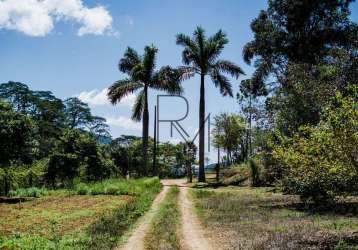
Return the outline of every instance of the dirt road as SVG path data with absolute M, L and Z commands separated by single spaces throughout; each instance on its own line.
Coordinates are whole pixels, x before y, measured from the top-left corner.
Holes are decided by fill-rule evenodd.
M 162 180 L 164 188 L 154 201 L 149 212 L 140 219 L 137 227 L 132 233 L 125 245 L 118 249 L 127 250 L 144 250 L 144 240 L 145 234 L 148 230 L 153 218 L 156 213 L 170 186 L 178 186 L 180 191 L 179 196 L 179 205 L 181 213 L 181 226 L 180 237 L 182 238 L 181 243 L 184 250 L 204 250 L 219 249 L 211 244 L 214 242 L 209 242 L 205 236 L 205 232 L 200 223 L 193 210 L 193 205 L 188 196 L 188 188 L 185 181 L 181 179 L 179 180 Z
M 169 188 L 168 186 L 164 186 L 163 190 L 160 192 L 154 200 L 152 205 L 149 211 L 142 217 L 139 220 L 136 224 L 138 224 L 137 228 L 133 231 L 131 235 L 123 246 L 116 249 L 125 250 L 144 250 L 144 240 L 145 234 L 148 230 L 151 223 L 155 214 L 157 213 L 159 206 L 159 205 L 164 198 Z

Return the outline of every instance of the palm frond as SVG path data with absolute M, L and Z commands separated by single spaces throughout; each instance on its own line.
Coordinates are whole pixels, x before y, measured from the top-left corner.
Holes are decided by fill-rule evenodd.
M 156 63 L 156 54 L 158 51 L 158 49 L 152 45 L 150 46 L 146 46 L 144 50 L 143 63 L 143 67 L 145 74 L 146 79 L 150 79 L 154 71 Z
M 219 31 L 209 38 L 207 41 L 205 49 L 205 55 L 208 61 L 211 62 L 212 62 L 217 59 L 217 58 L 221 53 L 224 48 L 224 47 L 228 42 L 228 40 L 226 34 L 221 30 L 219 30 Z
M 139 121 L 141 120 L 143 112 L 145 100 L 145 96 L 144 91 L 143 89 L 138 95 L 133 106 L 132 111 L 132 120 Z
M 206 40 L 205 34 L 205 30 L 200 26 L 198 26 L 194 32 L 194 38 L 196 42 L 198 45 L 200 54 L 202 54 L 204 53 Z
M 266 91 L 266 88 L 264 83 L 266 79 L 269 75 L 269 71 L 270 72 L 272 68 L 270 63 L 269 63 L 264 60 L 259 60 L 257 61 L 256 70 L 251 78 L 252 90 L 252 94 L 257 95 L 261 95 L 261 94 L 265 95 Z
M 128 47 L 122 59 L 120 59 L 120 63 L 119 61 L 118 67 L 121 72 L 130 74 L 130 73 L 136 65 L 138 65 L 141 61 L 141 59 L 137 52 L 133 49 L 129 47 Z
M 211 78 L 216 87 L 218 87 L 220 88 L 220 92 L 223 96 L 227 96 L 228 94 L 231 98 L 233 95 L 232 86 L 229 80 L 217 70 L 213 69 L 210 73 Z
M 182 33 L 178 34 L 177 33 L 176 40 L 176 44 L 181 46 L 190 48 L 193 51 L 198 51 L 198 49 L 197 44 L 193 41 L 191 37 L 186 35 Z
M 185 65 L 189 65 L 193 62 L 197 63 L 198 62 L 199 54 L 199 49 L 198 44 L 194 41 L 188 36 L 183 34 L 179 34 L 178 33 L 176 42 L 178 45 L 182 45 L 184 48 L 183 52 L 182 53 L 182 60 Z
M 240 75 L 244 74 L 243 70 L 237 65 L 227 60 L 218 60 L 213 66 L 214 68 L 220 72 L 226 73 L 229 74 L 237 79 Z
M 224 32 L 220 29 L 219 31 L 214 34 L 214 35 L 209 38 L 208 39 L 209 44 L 210 42 L 217 43 L 217 44 L 224 45 L 228 43 L 228 41 L 226 33 Z
M 155 74 L 153 78 L 153 82 L 151 83 L 150 87 L 173 94 L 180 94 L 184 91 L 183 90 L 181 86 L 182 77 L 181 72 L 179 69 L 174 69 L 168 66 L 164 66 L 166 67 L 163 67 Z
M 187 66 L 182 66 L 178 67 L 178 68 L 180 75 L 180 80 L 183 81 L 188 79 L 194 76 L 197 72 L 196 68 L 195 67 Z
M 126 80 L 121 80 L 117 81 L 110 86 L 107 95 L 109 99 L 112 104 L 115 104 L 119 102 L 126 96 L 132 93 L 143 86 L 142 84 L 138 82 L 134 82 L 129 79 L 124 79 Z
M 184 65 L 189 65 L 193 62 L 195 62 L 195 55 L 191 50 L 190 48 L 185 48 L 182 53 L 182 61 Z

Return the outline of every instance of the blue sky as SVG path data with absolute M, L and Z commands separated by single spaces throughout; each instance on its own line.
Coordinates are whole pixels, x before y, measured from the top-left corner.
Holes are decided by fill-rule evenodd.
M 266 1 L 260 0 L 245 1 L 241 0 L 183 0 L 179 1 L 169 0 L 111 0 L 47 0 L 47 5 L 36 4 L 38 0 L 0 0 L 0 82 L 19 81 L 28 84 L 33 90 L 50 90 L 57 96 L 64 99 L 71 96 L 78 96 L 90 103 L 93 113 L 108 118 L 113 138 L 123 134 L 141 135 L 141 125 L 130 121 L 130 106 L 133 101 L 133 96 L 126 99 L 122 105 L 110 106 L 104 98 L 105 88 L 115 81 L 124 77 L 117 69 L 117 64 L 127 46 L 131 46 L 141 54 L 145 45 L 153 44 L 159 48 L 157 67 L 165 65 L 177 66 L 181 65 L 181 48 L 175 44 L 175 34 L 180 33 L 191 34 L 197 25 L 204 27 L 209 35 L 222 28 L 226 32 L 230 41 L 223 53 L 222 58 L 229 59 L 241 66 L 247 75 L 232 81 L 235 94 L 241 80 L 249 77 L 254 69 L 242 61 L 242 47 L 253 38 L 249 24 L 258 14 L 260 10 L 266 8 Z M 181 124 L 193 135 L 198 125 L 199 79 L 193 78 L 183 83 L 185 91 L 184 96 L 188 99 L 190 106 L 189 117 Z M 207 111 L 214 115 L 220 112 L 237 112 L 239 108 L 235 98 L 222 97 L 207 78 L 206 91 Z M 185 112 L 185 107 L 182 102 L 172 100 L 161 104 L 161 118 L 175 117 Z M 168 125 L 162 124 L 160 141 L 170 140 L 176 141 L 180 138 L 177 134 L 171 140 Z M 151 124 L 153 120 L 153 108 L 158 92 L 151 91 L 149 101 L 151 112 Z M 351 8 L 353 20 L 358 21 L 358 4 L 354 3 Z M 152 125 L 149 133 L 153 135 Z

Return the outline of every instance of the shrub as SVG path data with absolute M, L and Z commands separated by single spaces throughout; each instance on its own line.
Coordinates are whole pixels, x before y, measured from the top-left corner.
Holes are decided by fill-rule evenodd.
M 240 185 L 244 183 L 245 181 L 249 180 L 250 176 L 250 171 L 247 165 L 248 164 L 243 163 L 239 165 L 234 165 L 234 166 L 226 170 L 224 170 L 224 179 L 222 183 L 225 185 Z
M 75 186 L 75 190 L 78 195 L 83 195 L 90 194 L 91 191 L 87 185 L 83 183 L 80 183 Z
M 310 198 L 316 202 L 331 201 L 338 195 L 345 195 L 358 191 L 358 169 L 357 165 L 358 159 L 358 133 L 357 129 L 358 125 L 358 111 L 356 107 L 356 101 L 350 97 L 343 97 L 338 93 L 332 103 L 325 111 L 323 120 L 315 127 L 301 127 L 299 132 L 292 138 L 286 138 L 285 142 L 274 149 L 274 156 L 288 168 L 288 173 L 283 182 L 283 188 L 288 193 L 297 194 L 301 195 L 304 199 Z
M 10 197 L 34 197 L 38 198 L 42 196 L 44 196 L 48 194 L 48 192 L 46 189 L 42 188 L 30 187 L 32 188 L 22 188 L 15 190 L 11 190 L 8 195 Z
M 29 165 L 12 166 L 4 168 L 0 168 L 0 194 L 5 194 L 6 189 L 11 190 L 15 190 L 19 188 L 28 188 L 34 186 L 39 187 L 43 186 L 43 177 L 45 168 L 48 162 L 48 158 L 44 158 L 44 159 L 36 161 Z
M 261 172 L 259 165 L 254 161 L 256 160 L 251 159 L 248 161 L 248 165 L 250 169 L 250 171 L 251 185 L 255 187 L 260 186 L 262 181 L 261 180 L 260 172 Z
M 146 189 L 150 189 L 156 186 L 161 185 L 158 178 L 145 178 L 141 179 L 133 179 L 129 180 L 121 179 L 110 179 L 97 182 L 87 183 L 88 184 L 81 183 L 77 184 L 74 188 L 76 193 L 80 195 L 90 194 L 93 195 L 102 195 L 100 194 L 109 195 L 139 195 Z

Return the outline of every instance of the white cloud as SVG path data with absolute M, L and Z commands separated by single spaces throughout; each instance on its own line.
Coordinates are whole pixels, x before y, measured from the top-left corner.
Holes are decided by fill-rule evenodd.
M 142 129 L 142 127 L 141 123 L 133 121 L 133 120 L 127 117 L 123 116 L 118 116 L 120 117 L 108 117 L 106 118 L 107 124 L 111 126 L 123 128 L 127 130 L 136 130 L 138 131 Z
M 108 89 L 106 88 L 100 91 L 96 89 L 94 90 L 88 91 L 84 91 L 82 92 L 78 95 L 77 96 L 80 100 L 93 106 L 104 105 L 110 105 L 110 103 L 107 96 Z M 131 107 L 134 103 L 136 98 L 136 94 L 130 94 L 123 98 L 119 104 L 119 105 Z
M 112 27 L 112 18 L 108 11 L 102 6 L 98 6 L 91 8 L 84 6 L 82 0 L 0 0 L 0 29 L 16 30 L 30 36 L 44 36 L 48 34 L 53 30 L 55 22 L 62 21 L 76 21 L 80 26 L 77 34 L 80 36 L 87 34 L 99 35 L 110 34 L 114 34 Z

